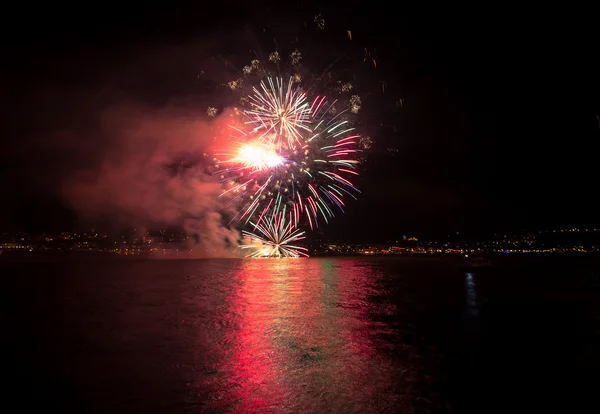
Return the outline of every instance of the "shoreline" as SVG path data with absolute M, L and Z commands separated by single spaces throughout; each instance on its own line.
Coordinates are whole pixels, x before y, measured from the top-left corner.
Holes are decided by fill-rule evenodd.
M 205 256 L 198 254 L 186 254 L 182 252 L 173 252 L 162 255 L 150 254 L 138 254 L 122 255 L 109 252 L 10 252 L 4 251 L 0 256 L 0 263 L 4 262 L 51 261 L 93 261 L 97 260 L 110 261 L 155 260 L 190 260 L 213 259 L 242 260 L 246 257 Z M 413 253 L 391 254 L 380 253 L 376 254 L 340 254 L 314 253 L 308 258 L 407 258 L 458 258 L 464 256 L 459 253 Z M 494 253 L 480 253 L 479 256 L 502 258 L 519 257 L 538 257 L 585 256 L 589 257 L 600 256 L 599 252 L 537 252 L 515 253 Z

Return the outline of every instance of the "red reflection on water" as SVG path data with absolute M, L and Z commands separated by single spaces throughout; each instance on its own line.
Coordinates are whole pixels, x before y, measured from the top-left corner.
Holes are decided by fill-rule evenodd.
M 384 359 L 379 353 L 374 339 L 377 328 L 369 316 L 373 306 L 368 302 L 375 289 L 376 282 L 372 269 L 356 266 L 352 261 L 344 261 L 344 266 L 335 265 L 338 261 L 327 259 L 313 259 L 305 260 L 284 259 L 280 260 L 244 260 L 236 276 L 237 281 L 227 312 L 229 330 L 222 345 L 222 356 L 218 367 L 221 377 L 213 390 L 215 410 L 235 412 L 267 412 L 283 408 L 292 412 L 307 412 L 346 411 L 350 405 L 370 410 L 379 403 L 373 400 L 386 382 L 380 370 L 385 367 Z
M 223 405 L 234 412 L 264 412 L 279 403 L 282 393 L 279 383 L 276 361 L 278 357 L 271 341 L 272 335 L 271 327 L 276 310 L 275 290 L 273 275 L 285 268 L 285 260 L 247 260 L 242 262 L 242 266 L 236 276 L 239 283 L 230 304 L 229 315 L 233 324 L 229 346 L 230 356 L 221 368 L 224 372 L 226 378 L 221 391 Z

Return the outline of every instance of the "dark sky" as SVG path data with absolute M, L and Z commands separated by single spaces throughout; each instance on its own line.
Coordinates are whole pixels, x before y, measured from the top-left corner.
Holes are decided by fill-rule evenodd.
M 88 163 L 98 162 L 109 143 L 97 135 L 97 126 L 107 109 L 128 102 L 152 111 L 185 107 L 187 112 L 204 111 L 215 91 L 204 90 L 196 75 L 207 56 L 236 50 L 238 40 L 270 24 L 269 30 L 289 35 L 288 23 L 300 25 L 323 12 L 331 40 L 344 39 L 346 29 L 351 29 L 354 43 L 377 50 L 377 82 L 386 81 L 386 95 L 366 101 L 363 127 L 375 142 L 360 180 L 363 196 L 325 230 L 330 238 L 362 239 L 393 238 L 399 234 L 436 235 L 454 231 L 501 231 L 571 225 L 598 225 L 597 164 L 600 146 L 600 84 L 592 16 L 550 10 L 504 9 L 457 9 L 417 11 L 371 2 L 324 7 L 291 2 L 278 9 L 247 2 L 240 6 L 233 3 L 186 6 L 167 1 L 161 5 L 146 5 L 130 9 L 99 6 L 78 10 L 54 5 L 44 10 L 12 10 L 11 24 L 3 27 L 2 46 L 0 174 L 3 188 L 0 229 L 57 229 L 85 223 L 85 216 L 65 194 L 65 180 Z M 400 109 L 393 103 L 402 97 L 404 105 Z

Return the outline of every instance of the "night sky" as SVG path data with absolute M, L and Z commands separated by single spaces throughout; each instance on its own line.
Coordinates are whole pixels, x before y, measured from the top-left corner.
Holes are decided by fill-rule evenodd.
M 222 11 L 218 2 L 208 6 L 178 7 L 172 1 L 160 6 L 74 10 L 54 5 L 46 10 L 14 10 L 13 26 L 2 27 L 0 176 L 3 188 L 0 209 L 0 230 L 55 230 L 86 224 L 86 215 L 69 200 L 66 181 L 85 166 L 100 162 L 107 148 L 119 139 L 97 133 L 108 108 L 121 107 L 125 103 L 153 112 L 175 107 L 179 113 L 205 113 L 207 103 L 219 101 L 218 93 L 200 81 L 197 75 L 211 54 L 245 52 L 242 40 L 266 27 L 286 38 L 295 24 L 311 23 L 314 15 L 321 12 L 326 20 L 328 40 L 346 45 L 349 28 L 357 45 L 377 49 L 377 82 L 385 81 L 386 94 L 376 94 L 381 86 L 374 81 L 373 98 L 365 100 L 362 127 L 374 142 L 359 183 L 364 194 L 325 230 L 328 237 L 361 240 L 392 239 L 399 234 L 434 236 L 456 231 L 467 232 L 505 231 L 573 225 L 597 225 L 600 134 L 600 78 L 592 16 L 526 9 L 453 9 L 422 12 L 390 9 L 389 3 L 364 2 L 353 8 L 349 2 L 339 8 L 289 3 L 286 11 L 261 5 L 228 3 Z M 402 98 L 402 108 L 394 103 Z

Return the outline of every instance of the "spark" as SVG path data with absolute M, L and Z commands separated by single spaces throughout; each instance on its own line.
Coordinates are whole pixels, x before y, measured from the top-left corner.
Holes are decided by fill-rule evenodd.
M 217 109 L 213 107 L 209 106 L 207 109 L 207 115 L 211 117 L 215 117 L 217 113 Z
M 359 142 L 361 147 L 366 150 L 370 149 L 372 145 L 373 142 L 371 138 L 367 136 L 362 136 L 364 137 L 361 137 Z
M 348 82 L 338 81 L 338 91 L 341 93 L 345 92 L 349 92 L 352 90 L 353 86 L 350 82 Z
M 366 61 L 368 60 L 372 61 L 373 64 L 375 69 L 376 69 L 377 65 L 375 54 L 376 54 L 376 50 L 374 48 L 373 53 L 372 53 L 365 48 L 364 49 L 365 53 L 364 62 L 368 62 Z
M 349 107 L 352 113 L 357 114 L 361 108 L 362 104 L 360 97 L 357 95 L 352 95 L 349 101 Z
M 300 51 L 297 49 L 295 49 L 290 55 L 290 57 L 292 65 L 296 66 L 302 59 L 302 55 Z
M 260 68 L 260 62 L 258 59 L 255 59 L 251 60 L 250 65 L 248 65 L 244 66 L 242 70 L 244 74 L 245 75 L 249 75 Z
M 320 30 L 324 30 L 325 28 L 325 21 L 321 13 L 315 15 L 314 20 L 315 23 L 317 28 Z
M 278 51 L 275 51 L 269 54 L 269 61 L 273 63 L 277 63 L 281 60 L 280 55 Z
M 243 78 L 242 80 L 241 78 L 236 80 L 228 82 L 228 86 L 231 90 L 235 90 L 240 89 L 243 85 Z

